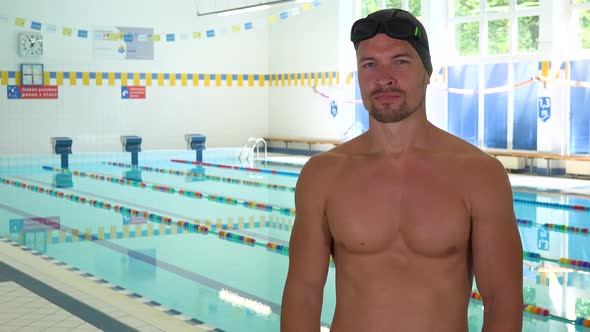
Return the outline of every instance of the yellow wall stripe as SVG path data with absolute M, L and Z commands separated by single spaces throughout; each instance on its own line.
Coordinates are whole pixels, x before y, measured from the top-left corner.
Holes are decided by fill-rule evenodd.
M 70 86 L 76 86 L 77 84 L 77 73 L 75 72 L 70 72 L 70 78 L 69 76 Z
M 51 81 L 50 72 L 46 71 L 45 70 L 44 75 L 43 84 L 47 86 L 47 85 L 51 85 Z
M 188 87 L 192 78 L 192 85 L 196 87 L 200 85 L 199 74 L 181 73 L 144 73 L 110 72 L 106 73 L 100 72 L 93 73 L 89 72 L 53 72 L 45 71 L 44 76 L 44 85 L 54 84 L 59 86 L 64 85 L 64 78 L 67 74 L 69 82 L 65 82 L 72 86 L 78 85 L 80 80 L 83 86 L 91 85 L 93 80 L 96 86 L 103 86 L 108 76 L 108 85 L 113 86 L 117 84 L 139 86 L 143 84 L 148 87 L 153 85 L 156 78 L 158 86 L 177 86 L 177 80 L 179 86 Z M 258 86 L 263 87 L 267 84 L 272 87 L 327 85 L 341 85 L 340 72 L 333 72 L 295 73 L 257 74 L 201 74 L 206 87 L 213 86 L 220 87 L 224 86 L 231 87 L 253 87 L 257 84 L 253 81 L 258 80 Z M 20 72 L 0 71 L 0 84 L 7 85 L 14 79 L 15 83 L 22 84 Z M 543 75 L 548 75 L 550 70 L 548 61 L 541 61 Z M 353 84 L 354 72 L 349 72 L 342 75 L 346 75 L 345 84 Z M 446 80 L 446 68 L 442 67 L 442 78 Z M 51 75 L 55 75 L 55 82 L 52 82 Z
M 550 66 L 549 61 L 542 61 L 541 64 L 541 68 L 542 76 L 547 77 L 549 76 Z
M 61 86 L 63 85 L 63 72 L 56 72 L 56 85 Z

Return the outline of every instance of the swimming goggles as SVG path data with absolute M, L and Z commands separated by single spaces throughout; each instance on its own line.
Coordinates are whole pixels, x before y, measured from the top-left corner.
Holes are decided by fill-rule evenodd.
M 353 24 L 350 37 L 352 42 L 356 45 L 358 43 L 362 41 L 373 37 L 378 33 L 385 33 L 391 38 L 407 40 L 410 39 L 415 39 L 419 41 L 423 44 L 421 32 L 419 27 L 407 20 L 403 19 L 394 19 L 386 21 L 378 21 L 371 18 L 363 18 L 358 20 Z

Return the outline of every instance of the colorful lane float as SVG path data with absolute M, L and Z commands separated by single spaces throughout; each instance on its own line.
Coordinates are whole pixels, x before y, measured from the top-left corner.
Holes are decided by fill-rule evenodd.
M 554 259 L 543 257 L 540 254 L 531 252 L 523 251 L 523 259 L 529 261 L 536 261 L 534 262 L 546 261 L 559 264 L 560 266 L 572 268 L 576 270 L 586 271 L 590 271 L 590 262 L 581 260 L 574 260 L 569 258 L 561 257 L 563 258 Z
M 524 304 L 523 307 L 523 311 L 526 312 L 540 316 L 545 317 L 551 316 L 550 315 L 550 313 L 548 309 L 537 306 L 530 304 Z M 472 291 L 471 294 L 471 298 L 475 300 L 482 301 L 483 303 L 483 299 L 482 296 L 478 292 Z
M 227 165 L 193 161 L 181 160 L 172 159 L 171 162 L 178 163 L 183 163 L 187 164 L 198 165 L 208 167 L 222 168 L 227 169 L 231 169 L 239 171 L 243 171 L 268 174 L 294 177 L 298 177 L 300 173 L 282 171 L 274 170 L 262 169 L 249 167 L 235 166 Z
M 579 205 L 571 205 L 558 203 L 548 202 L 541 202 L 534 200 L 528 200 L 515 198 L 512 200 L 516 203 L 530 204 L 544 206 L 552 208 L 571 209 L 571 210 L 584 211 L 589 211 L 590 207 Z
M 227 240 L 244 244 L 251 245 L 251 246 L 255 245 L 256 241 L 255 239 L 250 237 L 244 236 L 234 233 L 228 232 L 221 230 L 218 233 L 219 238 Z
M 160 185 L 148 185 L 143 182 L 129 180 L 102 176 L 95 174 L 86 174 L 85 176 L 90 178 L 118 184 L 127 185 L 143 189 L 148 188 L 157 191 L 172 194 L 178 194 L 187 197 L 202 199 L 206 199 L 213 202 L 231 205 L 241 205 L 245 207 L 270 212 L 277 212 L 283 215 L 295 216 L 296 212 L 295 209 L 278 207 L 267 204 L 241 200 L 217 195 L 213 195 L 181 189 L 176 189 L 168 186 Z M 42 166 L 44 170 L 66 173 L 82 176 L 80 172 L 46 166 Z
M 550 223 L 538 224 L 531 220 L 521 219 L 517 219 L 517 224 L 525 226 L 531 226 L 529 227 L 535 226 L 542 227 L 552 231 L 561 232 L 584 235 L 589 235 L 590 231 L 588 228 L 574 226 L 570 226 Z
M 575 325 L 581 327 L 590 327 L 590 319 L 582 317 L 578 317 L 574 322 Z
M 235 242 L 252 246 L 258 244 L 257 240 L 251 237 L 241 235 L 221 230 L 217 233 L 210 231 L 207 226 L 181 220 L 175 221 L 172 218 L 152 213 L 145 211 L 145 212 L 119 205 L 112 205 L 112 204 L 82 197 L 36 186 L 17 181 L 0 178 L 0 183 L 13 186 L 22 189 L 27 189 L 39 193 L 46 193 L 53 197 L 64 198 L 82 204 L 88 204 L 94 207 L 110 210 L 121 214 L 137 216 L 142 215 L 145 219 L 153 222 L 170 226 L 175 226 L 193 232 L 203 234 L 217 234 L 220 238 Z M 272 243 L 260 245 L 268 248 L 273 247 L 275 252 L 288 253 L 288 247 Z
M 281 245 L 276 243 L 268 242 L 266 245 L 267 250 L 279 253 L 284 255 L 288 255 L 289 249 L 289 247 L 285 245 Z
M 238 184 L 255 187 L 260 187 L 274 190 L 294 192 L 295 191 L 295 187 L 261 182 L 248 180 L 244 180 L 227 177 L 223 177 L 219 176 L 202 174 L 200 173 L 177 170 L 158 168 L 147 166 L 139 166 L 137 167 L 129 164 L 110 162 L 104 162 L 102 163 L 110 166 L 134 169 L 139 169 L 144 171 L 168 174 L 170 175 L 185 176 L 189 176 L 205 180 L 228 183 L 231 184 Z

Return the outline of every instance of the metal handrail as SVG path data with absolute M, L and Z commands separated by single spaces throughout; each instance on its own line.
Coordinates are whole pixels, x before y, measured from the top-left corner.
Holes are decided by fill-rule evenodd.
M 247 149 L 250 143 L 250 142 L 254 142 L 254 146 L 257 144 L 256 139 L 257 138 L 251 137 L 250 137 L 247 142 L 242 149 L 239 156 L 239 160 L 242 160 L 242 156 L 245 151 L 250 151 Z M 246 159 L 248 159 L 250 153 L 248 152 L 247 156 L 246 154 Z
M 262 138 L 257 138 L 255 144 L 257 152 L 257 159 L 260 159 L 259 148 L 258 143 L 261 142 L 264 144 L 264 160 L 267 160 L 268 158 L 267 149 L 267 145 L 266 141 Z M 253 148 L 252 149 L 253 151 Z

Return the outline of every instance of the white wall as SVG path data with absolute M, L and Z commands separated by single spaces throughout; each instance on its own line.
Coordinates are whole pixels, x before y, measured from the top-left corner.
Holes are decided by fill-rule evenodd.
M 71 86 L 67 80 L 59 89 L 59 100 L 7 100 L 5 85 L 0 93 L 0 154 L 46 153 L 50 151 L 49 138 L 53 136 L 68 136 L 74 138 L 74 152 L 120 150 L 119 136 L 131 134 L 143 136 L 143 149 L 167 149 L 184 147 L 183 134 L 193 132 L 207 134 L 209 147 L 242 145 L 251 136 L 262 136 L 268 133 L 268 89 L 259 87 L 237 87 L 235 81 L 232 87 L 202 87 L 193 87 L 191 82 L 183 88 L 178 80 L 175 87 L 168 86 L 158 87 L 154 78 L 153 86 L 147 88 L 147 100 L 121 100 L 120 95 L 120 81 L 111 87 L 105 82 L 99 87 L 92 81 L 85 87 L 79 79 L 76 86 Z M 223 36 L 208 39 L 155 43 L 155 60 L 102 60 L 94 58 L 92 50 L 92 39 L 66 38 L 59 33 L 45 33 L 45 56 L 36 62 L 44 63 L 46 71 L 181 73 L 225 73 L 264 74 L 268 72 L 268 27 L 259 26 L 252 30 L 236 33 L 228 32 Z M 4 48 L 0 55 L 0 71 L 16 71 L 21 63 L 32 61 L 19 58 L 16 51 L 16 35 L 25 29 L 14 26 L 14 16 L 42 22 L 90 30 L 103 27 L 120 26 L 154 28 L 155 33 L 191 32 L 243 23 L 244 15 L 224 18 L 213 16 L 197 17 L 194 0 L 176 0 L 172 3 L 152 0 L 137 1 L 86 1 L 64 0 L 58 1 L 21 0 L 13 2 L 0 1 L 0 16 L 9 19 L 0 21 L 0 39 Z
M 353 1 L 322 0 L 321 6 L 307 13 L 291 18 L 289 23 L 274 27 L 269 32 L 269 72 L 276 73 L 340 72 L 340 85 L 318 86 L 318 89 L 332 97 L 341 100 L 355 98 L 351 92 L 352 84 L 345 85 L 346 72 L 355 69 L 340 65 L 346 60 L 345 52 L 355 53 L 351 44 L 347 50 L 349 29 L 353 21 L 347 22 L 346 16 L 339 18 L 340 15 L 349 15 L 352 19 L 353 11 Z M 305 138 L 340 139 L 346 128 L 352 124 L 354 111 L 350 104 L 340 103 L 337 117 L 330 115 L 330 100 L 315 93 L 312 86 L 271 87 L 269 98 L 269 136 Z

